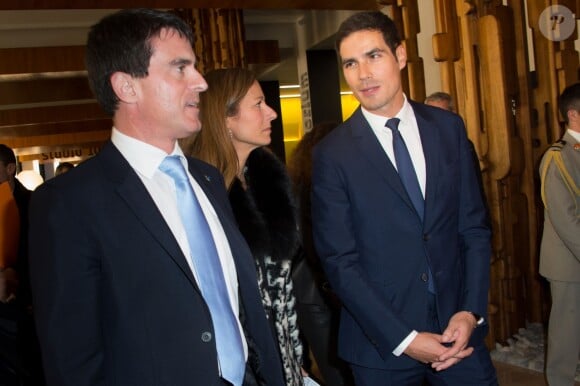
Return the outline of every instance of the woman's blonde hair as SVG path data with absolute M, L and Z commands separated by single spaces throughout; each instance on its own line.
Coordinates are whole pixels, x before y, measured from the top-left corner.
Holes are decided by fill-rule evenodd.
M 183 151 L 187 154 L 200 159 L 213 165 L 222 173 L 227 188 L 229 189 L 237 174 L 239 167 L 237 155 L 231 139 L 231 132 L 226 125 L 226 118 L 236 116 L 239 111 L 239 106 L 241 101 L 256 80 L 256 76 L 252 71 L 242 68 L 214 69 L 203 76 L 208 84 L 208 90 L 200 94 L 200 117 L 202 125 L 202 129 L 194 135 L 180 141 Z

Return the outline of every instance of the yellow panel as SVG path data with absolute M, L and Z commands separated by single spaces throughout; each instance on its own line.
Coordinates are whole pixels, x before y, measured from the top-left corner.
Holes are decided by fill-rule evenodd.
M 282 98 L 280 101 L 283 120 L 282 124 L 284 132 L 284 140 L 287 141 L 293 139 L 297 140 L 301 138 L 303 134 L 302 115 L 300 99 L 298 96 L 294 98 Z
M 304 134 L 303 127 L 302 118 L 301 101 L 299 97 L 293 97 L 289 98 L 284 98 L 280 99 L 282 115 L 282 123 L 284 134 L 285 151 L 287 160 L 290 159 L 292 153 L 300 140 Z M 341 95 L 342 115 L 342 119 L 345 120 L 358 108 L 359 104 L 358 100 L 351 94 Z
M 358 100 L 351 94 L 347 94 L 345 95 L 341 95 L 342 115 L 342 117 L 343 121 L 349 118 L 352 113 L 358 108 L 359 104 Z

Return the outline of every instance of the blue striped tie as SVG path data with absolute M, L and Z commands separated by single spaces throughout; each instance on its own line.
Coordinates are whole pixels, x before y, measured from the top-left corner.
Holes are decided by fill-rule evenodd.
M 235 386 L 241 386 L 243 381 L 245 369 L 245 361 L 242 343 L 237 321 L 232 309 L 221 265 L 211 231 L 190 182 L 179 156 L 167 156 L 159 167 L 162 172 L 170 176 L 175 182 L 178 209 L 187 235 L 192 259 L 203 296 L 210 310 L 214 329 L 218 356 L 222 377 Z
M 392 118 L 387 121 L 385 126 L 392 130 L 393 140 L 393 147 L 398 174 L 417 213 L 422 221 L 424 217 L 424 200 L 416 173 L 408 150 L 398 128 L 400 121 L 398 118 Z M 432 273 L 428 267 L 428 292 L 435 293 Z

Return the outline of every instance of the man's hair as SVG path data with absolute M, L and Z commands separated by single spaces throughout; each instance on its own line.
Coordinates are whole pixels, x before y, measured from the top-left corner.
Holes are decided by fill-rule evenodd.
M 0 162 L 1 162 L 5 165 L 12 163 L 16 164 L 16 158 L 13 150 L 9 147 L 4 144 L 0 144 Z
M 569 121 L 567 114 L 568 110 L 575 110 L 580 112 L 580 83 L 576 83 L 566 87 L 559 97 L 558 103 L 559 111 L 567 125 Z
M 426 97 L 424 103 L 427 104 L 431 102 L 442 101 L 444 101 L 448 103 L 450 109 L 454 111 L 454 105 L 452 96 L 448 93 L 439 91 L 440 92 L 435 92 Z
M 338 52 L 340 49 L 340 45 L 344 39 L 353 33 L 364 30 L 377 31 L 382 33 L 384 41 L 391 50 L 394 56 L 397 47 L 401 44 L 401 37 L 393 20 L 384 13 L 377 11 L 367 11 L 354 14 L 342 22 L 337 32 L 335 39 L 335 46 Z
M 193 47 L 193 32 L 186 22 L 173 13 L 149 9 L 125 9 L 106 16 L 93 26 L 89 32 L 86 50 L 86 64 L 89 82 L 98 102 L 109 116 L 113 116 L 118 106 L 119 100 L 112 87 L 110 79 L 115 72 L 123 72 L 138 78 L 148 77 L 148 70 L 152 54 L 151 39 L 159 36 L 163 30 L 172 30 L 188 40 Z

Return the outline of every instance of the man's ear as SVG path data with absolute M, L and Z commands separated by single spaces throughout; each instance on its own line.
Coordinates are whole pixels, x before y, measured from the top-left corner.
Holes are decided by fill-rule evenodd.
M 137 94 L 135 88 L 135 84 L 134 80 L 130 75 L 123 72 L 116 72 L 111 75 L 111 84 L 114 91 L 120 101 L 127 103 L 133 103 L 136 99 Z
M 395 54 L 395 56 L 399 64 L 399 69 L 403 69 L 406 65 L 407 61 L 407 55 L 405 46 L 403 44 L 399 44 L 396 49 Z

